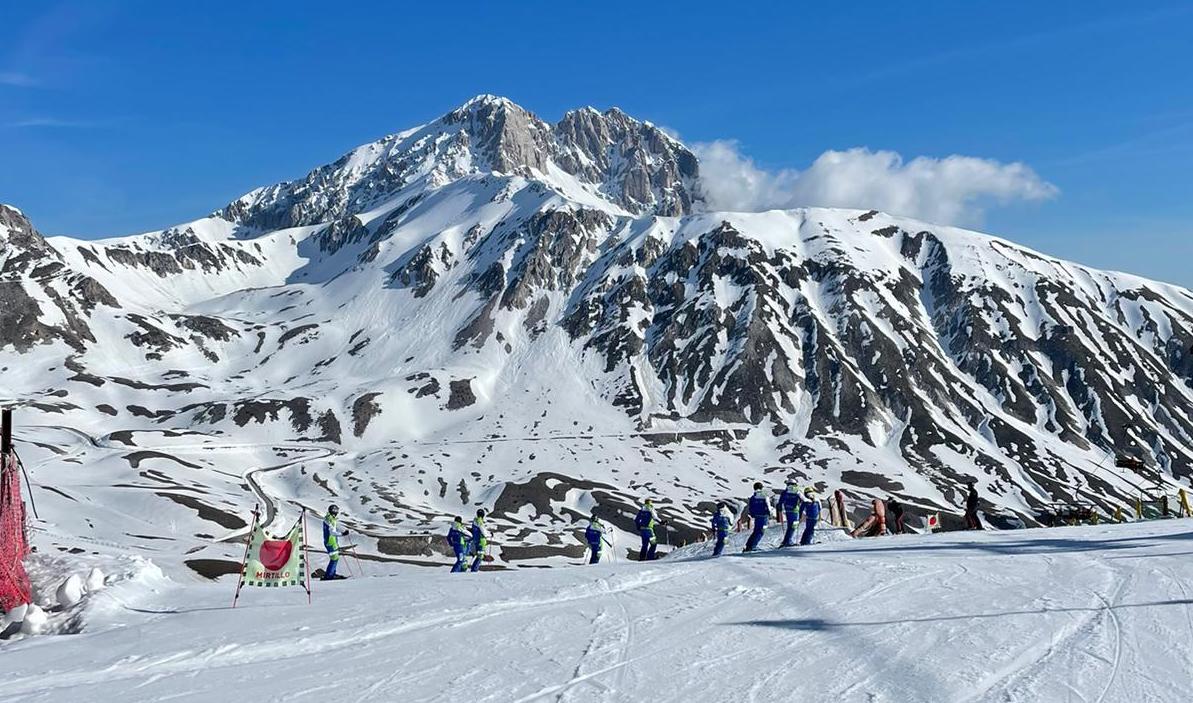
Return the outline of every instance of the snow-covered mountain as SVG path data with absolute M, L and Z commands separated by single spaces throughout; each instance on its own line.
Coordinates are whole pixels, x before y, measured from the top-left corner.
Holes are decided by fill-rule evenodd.
M 1132 499 L 1142 479 L 1113 468 L 1109 454 L 1129 454 L 1186 484 L 1193 471 L 1193 295 L 1178 287 L 1064 262 L 990 236 L 868 211 L 809 209 L 755 213 L 709 212 L 701 197 L 700 165 L 691 151 L 661 130 L 618 111 L 571 111 L 553 126 L 502 97 L 481 96 L 427 124 L 365 145 L 299 179 L 255 190 L 204 218 L 158 232 L 101 241 L 41 237 L 19 210 L 0 206 L 0 400 L 24 406 L 18 417 L 56 540 L 89 533 L 143 549 L 210 551 L 210 538 L 240 525 L 249 506 L 344 504 L 379 555 L 432 559 L 443 517 L 492 508 L 505 561 L 543 560 L 579 554 L 578 519 L 596 506 L 627 530 L 633 504 L 649 494 L 662 500 L 676 540 L 696 537 L 711 501 L 741 496 L 755 479 L 778 484 L 790 474 L 824 489 L 843 487 L 854 497 L 897 495 L 920 510 L 958 512 L 962 484 L 975 478 L 987 504 L 1031 517 L 1041 503 L 1080 496 L 1109 510 Z M 166 525 L 179 545 L 155 544 Z

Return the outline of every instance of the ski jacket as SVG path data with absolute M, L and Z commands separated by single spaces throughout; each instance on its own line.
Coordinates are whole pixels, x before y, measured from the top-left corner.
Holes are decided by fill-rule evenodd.
M 798 490 L 785 489 L 780 495 L 778 501 L 779 508 L 789 517 L 796 515 L 799 510 L 802 500 Z
M 766 498 L 762 490 L 757 490 L 751 497 L 748 502 L 748 511 L 750 516 L 754 518 L 765 518 L 769 516 L 770 512 L 769 506 Z
M 461 521 L 457 521 L 452 524 L 447 536 L 448 541 L 454 551 L 462 552 L 465 548 L 469 535 Z
M 813 525 L 818 522 L 821 512 L 821 506 L 818 499 L 809 499 L 804 501 L 803 508 L 803 512 L 809 525 Z
M 731 521 L 729 517 L 722 512 L 718 512 L 713 515 L 711 522 L 712 529 L 717 533 L 723 535 L 729 533 L 731 526 Z
M 339 531 L 338 524 L 338 516 L 330 513 L 325 515 L 323 526 L 323 535 L 325 548 L 330 553 L 338 552 L 339 548 L 338 541 L 338 537 L 347 535 L 347 530 Z
M 643 507 L 637 514 L 635 518 L 635 524 L 638 529 L 643 531 L 648 530 L 653 531 L 656 521 L 656 517 L 653 508 Z
M 585 539 L 589 544 L 599 548 L 604 536 L 604 525 L 598 520 L 592 520 L 587 527 L 585 531 Z
M 487 546 L 487 531 L 486 531 L 483 518 L 478 516 L 472 521 L 471 531 L 472 543 L 474 548 L 478 554 Z

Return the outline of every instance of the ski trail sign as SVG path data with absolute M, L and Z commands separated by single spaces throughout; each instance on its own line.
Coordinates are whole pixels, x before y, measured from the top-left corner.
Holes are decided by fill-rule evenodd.
M 268 587 L 302 586 L 310 596 L 309 574 L 306 553 L 305 522 L 301 517 L 283 538 L 271 538 L 260 523 L 258 513 L 254 511 L 254 518 L 249 534 L 248 543 L 234 600 L 234 608 L 242 586 Z

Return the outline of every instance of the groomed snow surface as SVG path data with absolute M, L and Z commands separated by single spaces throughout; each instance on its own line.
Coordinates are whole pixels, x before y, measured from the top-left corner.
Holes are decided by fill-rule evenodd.
M 174 581 L 145 561 L 143 575 L 122 580 L 88 597 L 80 635 L 22 638 L 2 645 L 4 701 L 282 701 L 1124 701 L 1187 701 L 1193 694 L 1192 521 L 1173 520 L 1129 525 L 849 539 L 831 531 L 809 547 L 709 558 L 693 547 L 651 564 L 621 561 L 593 566 L 448 574 L 447 569 L 363 563 L 365 577 L 315 586 L 313 606 L 301 590 L 246 589 L 236 610 L 230 609 L 234 580 L 201 583 Z

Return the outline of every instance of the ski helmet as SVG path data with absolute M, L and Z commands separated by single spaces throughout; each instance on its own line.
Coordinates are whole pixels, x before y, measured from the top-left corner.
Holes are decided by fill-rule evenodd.
M 333 504 L 329 506 L 329 507 L 327 512 L 332 515 L 338 515 L 339 509 L 337 505 Z
M 483 509 L 478 509 L 476 513 L 477 517 L 479 517 L 483 518 L 486 514 L 484 509 L 482 508 Z
M 763 483 L 761 482 L 755 482 L 754 485 L 754 490 L 762 490 L 763 488 Z
M 724 502 L 720 502 L 716 503 L 716 511 L 720 511 L 724 509 L 726 507 L 725 506 Z

